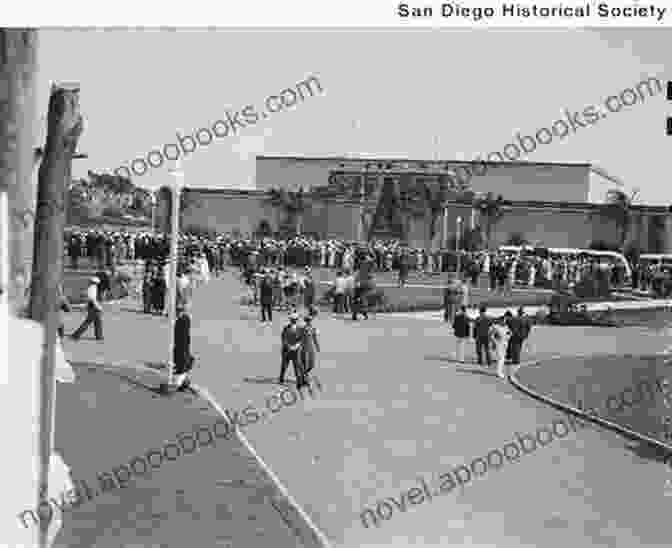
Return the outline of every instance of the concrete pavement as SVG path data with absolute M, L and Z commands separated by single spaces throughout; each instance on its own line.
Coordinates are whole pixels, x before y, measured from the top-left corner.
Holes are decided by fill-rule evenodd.
M 417 484 L 417 476 L 432 477 L 504 445 L 517 432 L 530 432 L 562 415 L 493 377 L 456 366 L 451 357 L 454 349 L 451 331 L 441 320 L 434 323 L 387 315 L 355 324 L 348 319 L 323 313 L 316 320 L 323 348 L 317 371 L 325 388 L 319 399 L 307 400 L 245 430 L 245 435 L 299 503 L 334 543 L 340 546 L 494 546 L 506 548 L 525 546 L 669 546 L 663 485 L 668 476 L 664 464 L 633 452 L 619 435 L 591 428 L 527 456 L 521 462 L 478 480 L 455 493 L 397 515 L 377 528 L 364 528 L 359 515 L 363 508 Z M 279 364 L 279 337 L 285 314 L 278 314 L 271 326 L 260 326 L 257 308 L 239 307 L 240 284 L 228 275 L 199 289 L 195 295 L 192 343 L 200 362 L 193 379 L 229 408 L 241 409 L 251 402 L 259 402 L 272 391 Z M 668 344 L 659 332 L 638 328 L 604 329 L 541 327 L 535 327 L 526 360 L 594 353 L 648 353 L 662 350 Z M 145 343 L 132 350 L 138 361 L 154 362 L 163 352 L 157 341 L 167 339 L 165 320 L 121 310 L 106 312 L 106 350 L 109 356 L 123 358 L 133 334 L 142 332 Z M 93 361 L 104 357 L 102 344 L 82 340 L 75 349 Z M 145 423 L 151 433 L 164 408 L 152 405 Z M 88 477 L 127 461 L 137 453 L 126 451 L 101 470 L 92 470 Z M 171 435 L 162 432 L 138 450 L 149 449 Z M 204 482 L 192 491 L 194 497 L 212 487 Z M 146 531 L 142 545 L 160 541 Z M 220 447 L 182 458 L 186 463 Z M 260 546 L 254 539 L 245 538 L 243 546 Z M 120 417 L 125 429 L 136 418 Z M 206 522 L 205 531 L 218 527 L 216 522 Z M 166 498 L 177 506 L 178 493 Z M 642 501 L 646 501 L 647 512 L 641 512 Z M 68 318 L 70 328 L 79 319 Z M 166 466 L 156 473 L 169 474 Z M 171 401 L 155 399 L 162 406 Z
M 493 546 L 508 548 L 524 546 L 664 546 L 669 545 L 663 491 L 667 471 L 662 463 L 632 453 L 619 435 L 589 428 L 542 450 L 453 494 L 396 515 L 378 528 L 364 528 L 360 518 L 361 509 L 418 484 L 417 476 L 432 477 L 507 443 L 517 432 L 530 432 L 562 415 L 495 378 L 457 365 L 451 360 L 454 349 L 451 331 L 443 322 L 414 321 L 394 315 L 379 315 L 373 320 L 355 322 L 323 312 L 316 320 L 323 349 L 317 369 L 325 389 L 319 399 L 306 402 L 246 431 L 249 440 L 334 543 L 340 546 Z M 199 311 L 192 341 L 204 364 L 193 376 L 219 399 L 237 406 L 262 399 L 277 374 L 279 362 L 279 335 L 286 316 L 279 313 L 271 326 L 260 326 L 258 310 L 237 305 L 240 286 L 234 279 L 224 278 L 214 281 L 196 296 L 194 309 Z M 599 328 L 561 328 L 535 327 L 526 359 L 541 359 L 587 353 L 645 353 L 661 350 L 666 344 L 660 333 L 640 328 L 609 329 Z M 647 500 L 647 512 L 640 512 L 642 500 Z M 473 344 L 467 355 L 473 361 Z
M 78 377 L 78 383 L 58 386 L 55 442 L 76 481 L 84 480 L 98 495 L 85 503 L 64 512 L 64 525 L 56 538 L 54 547 L 108 547 L 154 546 L 182 548 L 186 546 L 274 547 L 320 546 L 320 540 L 270 470 L 259 462 L 246 443 L 237 436 L 216 440 L 216 446 L 201 447 L 192 454 L 183 454 L 141 477 L 134 477 L 124 486 L 102 493 L 98 475 L 115 471 L 125 480 L 121 467 L 133 459 L 176 439 L 179 433 L 192 431 L 197 425 L 208 425 L 222 419 L 219 411 L 208 401 L 190 394 L 179 393 L 169 397 L 159 396 L 154 391 L 165 377 L 156 368 L 162 356 L 160 350 L 167 340 L 166 319 L 145 316 L 107 304 L 105 316 L 105 342 L 99 343 L 92 339 L 64 343 Z M 79 321 L 79 314 L 68 314 L 65 332 L 71 332 Z M 186 442 L 186 452 L 192 447 Z

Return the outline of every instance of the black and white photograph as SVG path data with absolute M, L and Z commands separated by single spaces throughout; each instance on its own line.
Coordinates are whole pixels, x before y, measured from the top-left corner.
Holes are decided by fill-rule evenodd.
M 98 7 L 90 3 L 12 8 L 0 28 L 0 395 L 5 436 L 0 548 L 354 548 L 358 547 L 621 548 L 670 546 L 669 516 L 672 509 L 672 189 L 667 161 L 672 150 L 672 7 L 665 2 L 394 2 L 314 4 L 290 0 L 214 7 L 200 2 L 175 7 L 153 2 Z

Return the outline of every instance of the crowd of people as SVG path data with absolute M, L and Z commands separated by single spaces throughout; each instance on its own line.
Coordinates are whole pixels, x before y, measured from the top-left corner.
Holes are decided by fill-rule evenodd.
M 505 363 L 520 364 L 523 342 L 528 339 L 532 323 L 521 308 L 515 316 L 510 311 L 500 318 L 490 318 L 483 307 L 475 321 L 468 318 L 470 289 L 483 285 L 496 294 L 511 295 L 514 286 L 553 288 L 572 287 L 591 279 L 608 288 L 623 287 L 628 279 L 624 265 L 586 254 L 558 257 L 549 255 L 523 255 L 504 250 L 455 253 L 448 250 L 432 251 L 410 247 L 394 240 L 373 240 L 367 244 L 302 236 L 287 238 L 246 238 L 223 234 L 213 237 L 180 235 L 180 258 L 178 266 L 178 294 L 187 302 L 187 292 L 231 266 L 240 269 L 242 283 L 246 289 L 245 303 L 259 307 L 261 324 L 271 324 L 275 310 L 288 311 L 290 319 L 288 330 L 283 330 L 281 380 L 290 361 L 294 364 L 297 379 L 303 384 L 307 358 L 296 351 L 298 342 L 303 349 L 319 347 L 312 324 L 320 298 L 313 268 L 333 269 L 335 276 L 329 288 L 321 297 L 329 299 L 335 314 L 351 314 L 355 321 L 361 314 L 366 320 L 369 310 L 367 295 L 372 286 L 372 275 L 377 272 L 397 272 L 399 286 L 406 285 L 411 271 L 429 275 L 455 271 L 454 282 L 444 288 L 444 319 L 452 326 L 457 342 L 456 360 L 463 363 L 465 341 L 473 336 L 478 364 L 490 366 L 495 360 L 499 376 L 505 375 Z M 141 261 L 145 264 L 141 292 L 145 313 L 166 313 L 169 241 L 163 234 L 70 230 L 66 238 L 66 250 L 72 268 L 78 268 L 81 257 L 86 257 L 101 269 L 114 269 L 116 264 L 128 261 Z M 656 291 L 666 273 L 659 267 L 634 264 L 632 271 L 632 287 Z M 98 300 L 103 300 L 106 290 L 105 270 L 101 270 L 95 280 L 97 295 L 78 334 L 91 323 L 102 339 L 102 322 Z M 304 331 L 310 332 L 315 341 L 309 345 L 304 341 Z M 304 325 L 298 325 L 299 309 L 304 309 Z
M 632 287 L 648 293 L 652 293 L 657 296 L 667 298 L 672 297 L 672 266 L 668 264 L 667 265 L 657 264 L 647 264 L 642 262 L 637 264 L 633 267 L 633 272 Z
M 373 240 L 367 244 L 342 240 L 297 236 L 289 238 L 251 238 L 235 237 L 229 233 L 210 237 L 187 235 L 180 235 L 180 245 L 205 258 L 210 272 L 221 272 L 227 265 L 290 269 L 310 267 L 354 272 L 358 270 L 361 263 L 367 261 L 374 272 L 397 271 L 401 285 L 406 284 L 409 273 L 413 271 L 430 275 L 456 270 L 458 264 L 463 275 L 469 278 L 475 287 L 484 278 L 491 290 L 506 294 L 515 286 L 556 288 L 561 285 L 573 286 L 588 278 L 604 278 L 611 287 L 622 287 L 627 280 L 625 265 L 594 256 L 582 255 L 559 257 L 526 255 L 522 256 L 503 251 L 468 251 L 460 253 L 459 261 L 454 250 L 429 250 L 405 245 L 397 240 Z M 169 241 L 164 235 L 145 232 L 107 232 L 99 230 L 68 230 L 65 246 L 71 268 L 78 268 L 83 257 L 100 268 L 111 268 L 122 262 L 140 260 L 156 264 L 164 261 L 169 252 Z M 654 289 L 659 278 L 669 275 L 652 267 L 633 265 L 633 286 Z

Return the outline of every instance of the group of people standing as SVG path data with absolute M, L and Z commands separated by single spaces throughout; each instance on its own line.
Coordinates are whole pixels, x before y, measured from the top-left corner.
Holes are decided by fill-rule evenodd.
M 452 325 L 457 344 L 456 361 L 463 363 L 465 359 L 465 351 L 466 341 L 473 335 L 478 365 L 492 367 L 493 355 L 497 365 L 497 373 L 500 378 L 507 378 L 506 364 L 520 364 L 523 343 L 528 339 L 532 328 L 532 320 L 525 313 L 523 307 L 519 308 L 515 317 L 508 309 L 501 318 L 493 318 L 487 315 L 487 306 L 480 305 L 478 317 L 473 320 L 469 318 L 466 306 L 462 305 L 452 320 Z
M 253 267 L 249 265 L 242 270 L 242 281 L 248 289 L 250 304 L 254 306 L 260 305 L 262 323 L 271 322 L 273 310 L 294 310 L 302 306 L 308 311 L 314 306 L 316 297 L 316 284 L 310 267 L 305 267 L 302 274 L 280 268 L 271 268 Z

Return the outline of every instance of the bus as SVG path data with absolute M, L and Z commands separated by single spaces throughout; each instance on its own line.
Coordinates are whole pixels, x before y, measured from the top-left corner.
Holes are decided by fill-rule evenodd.
M 631 265 L 622 253 L 611 251 L 601 251 L 588 249 L 570 248 L 552 248 L 525 246 L 500 246 L 498 249 L 505 254 L 514 254 L 520 256 L 527 256 L 531 255 L 553 259 L 564 258 L 589 257 L 615 265 L 617 264 L 622 267 L 625 273 L 626 283 L 631 280 L 632 272 Z M 672 255 L 669 255 L 671 261 Z

